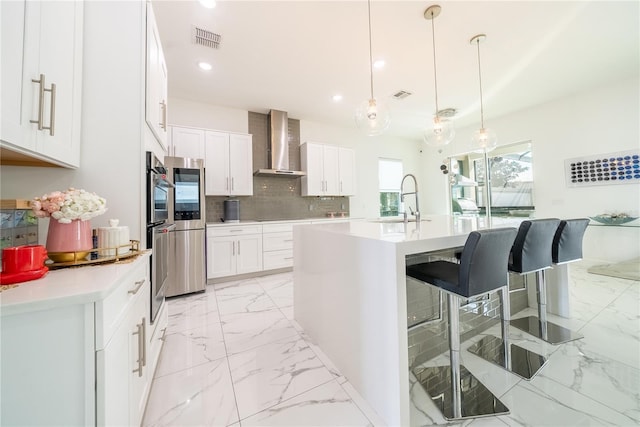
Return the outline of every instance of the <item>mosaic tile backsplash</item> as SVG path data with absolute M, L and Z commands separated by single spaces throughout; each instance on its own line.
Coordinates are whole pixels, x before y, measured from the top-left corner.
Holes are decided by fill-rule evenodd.
M 277 177 L 253 176 L 254 196 L 231 197 L 240 201 L 240 220 L 287 220 L 326 217 L 330 213 L 342 213 L 349 216 L 349 197 L 301 197 L 301 179 Z M 253 136 L 253 170 L 268 167 L 267 149 L 268 145 L 268 115 L 259 113 L 249 112 L 248 130 Z M 288 123 L 289 130 L 288 135 L 290 170 L 300 170 L 300 124 L 299 120 L 289 118 Z M 206 196 L 206 216 L 207 222 L 219 222 L 223 215 L 223 202 L 230 197 L 221 196 Z

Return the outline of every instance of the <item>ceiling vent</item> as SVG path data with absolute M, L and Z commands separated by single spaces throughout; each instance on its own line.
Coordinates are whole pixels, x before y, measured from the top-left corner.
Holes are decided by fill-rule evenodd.
M 412 95 L 412 93 L 407 91 L 401 90 L 392 95 L 393 98 L 397 100 L 401 100 L 406 98 L 411 95 Z
M 218 34 L 193 25 L 192 28 L 192 43 L 197 45 L 201 45 L 207 47 L 215 49 L 219 49 L 222 36 Z

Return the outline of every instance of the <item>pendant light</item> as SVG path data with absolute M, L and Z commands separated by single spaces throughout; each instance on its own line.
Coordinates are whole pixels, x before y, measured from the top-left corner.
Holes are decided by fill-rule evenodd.
M 438 147 L 446 145 L 452 141 L 455 135 L 455 130 L 452 121 L 447 117 L 442 115 L 438 107 L 437 76 L 436 56 L 435 27 L 434 21 L 441 11 L 440 5 L 432 5 L 425 10 L 424 14 L 424 18 L 431 21 L 434 71 L 435 113 L 433 120 L 433 124 L 426 129 L 423 134 L 423 139 L 426 144 L 431 146 Z
M 471 149 L 476 152 L 487 152 L 493 150 L 497 145 L 497 138 L 495 132 L 490 129 L 484 127 L 483 101 L 481 68 L 480 55 L 480 42 L 486 38 L 486 34 L 479 34 L 470 39 L 470 44 L 476 44 L 477 48 L 480 98 L 481 126 L 479 130 L 475 131 L 472 137 L 471 144 Z
M 386 106 L 374 97 L 373 72 L 372 47 L 371 34 L 371 2 L 368 0 L 368 18 L 369 40 L 370 78 L 370 98 L 361 103 L 356 110 L 355 118 L 358 128 L 368 136 L 373 136 L 382 134 L 390 126 L 390 116 Z

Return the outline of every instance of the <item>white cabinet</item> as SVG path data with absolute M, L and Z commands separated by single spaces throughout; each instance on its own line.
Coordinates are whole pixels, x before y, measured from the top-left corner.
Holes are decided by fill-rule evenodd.
M 148 358 L 150 344 L 151 326 L 149 322 L 150 287 L 147 273 L 148 263 L 144 263 L 128 276 L 111 295 L 96 304 L 96 363 L 97 385 L 96 408 L 98 425 L 140 425 L 157 360 Z
M 263 225 L 263 270 L 293 267 L 293 223 L 285 223 L 283 224 L 267 224 Z
M 152 7 L 151 2 L 147 2 L 146 42 L 146 122 L 154 135 L 165 151 L 167 151 L 167 94 L 168 80 L 167 69 L 161 42 Z
M 355 195 L 355 151 L 352 149 L 341 147 L 339 149 L 339 195 L 344 196 L 350 196 Z
M 79 166 L 80 154 L 83 14 L 83 2 L 50 1 L 10 1 L 0 3 L 2 61 L 0 70 L 2 93 L 0 137 L 2 147 L 37 161 L 74 168 Z M 12 160 L 12 155 L 3 155 L 3 162 Z
M 253 195 L 253 178 L 252 171 L 253 167 L 252 154 L 252 135 L 221 132 L 205 131 L 205 170 L 206 182 L 205 189 L 206 195 L 230 195 L 234 196 L 247 195 Z
M 171 129 L 171 142 L 172 150 L 171 155 L 178 157 L 194 158 L 205 159 L 205 130 L 200 129 L 172 126 Z
M 328 145 L 306 142 L 301 145 L 301 159 L 302 169 L 308 174 L 301 179 L 302 189 L 302 196 L 345 196 L 352 195 L 354 190 L 354 151 L 351 149 Z
M 262 228 L 259 224 L 249 226 L 207 227 L 207 279 L 261 271 L 263 267 Z

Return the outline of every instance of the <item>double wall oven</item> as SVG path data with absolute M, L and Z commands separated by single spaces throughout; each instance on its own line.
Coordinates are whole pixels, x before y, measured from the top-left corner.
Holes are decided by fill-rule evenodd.
M 169 242 L 170 236 L 169 232 L 174 229 L 175 225 L 168 221 L 170 205 L 170 193 L 174 185 L 168 177 L 166 169 L 161 161 L 151 152 L 146 152 L 147 210 L 146 230 L 147 234 L 147 248 L 152 249 L 151 261 L 151 309 L 150 318 L 153 323 L 165 298 L 166 287 L 169 279 L 169 262 L 170 250 Z

